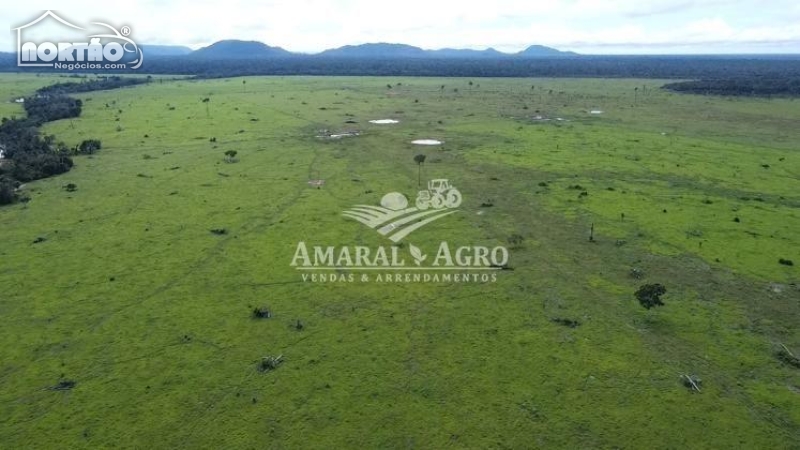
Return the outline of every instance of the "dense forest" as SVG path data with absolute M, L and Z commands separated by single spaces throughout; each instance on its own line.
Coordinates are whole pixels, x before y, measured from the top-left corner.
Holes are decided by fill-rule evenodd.
M 707 79 L 670 83 L 662 86 L 666 89 L 677 92 L 706 95 L 747 96 L 769 97 L 776 96 L 789 96 L 793 97 L 800 96 L 800 74 L 787 75 L 783 77 L 772 77 L 754 76 L 744 77 Z
M 800 59 L 738 59 L 686 57 L 590 57 L 584 56 L 575 58 L 501 59 L 368 59 L 336 58 L 300 58 L 249 60 L 225 60 L 219 61 L 185 58 L 152 58 L 146 61 L 144 67 L 145 73 L 198 75 L 204 77 L 222 77 L 248 75 L 342 75 L 365 76 L 373 75 L 406 76 L 487 77 L 591 77 L 624 78 L 709 79 L 737 77 L 762 77 L 772 79 L 782 79 L 788 77 L 800 77 Z
M 3 158 L 0 162 L 0 205 L 12 203 L 18 199 L 16 191 L 21 183 L 56 175 L 69 171 L 73 165 L 71 155 L 93 153 L 101 147 L 99 140 L 89 139 L 74 148 L 70 148 L 62 142 L 56 142 L 53 136 L 40 134 L 38 127 L 47 122 L 80 116 L 83 104 L 81 100 L 72 98 L 67 94 L 74 93 L 118 88 L 148 82 L 148 78 L 123 78 L 115 76 L 95 79 L 91 81 L 59 83 L 42 88 L 24 101 L 26 118 L 3 118 L 0 124 L 0 148 Z
M 251 75 L 341 75 L 364 76 L 434 76 L 457 77 L 595 77 L 620 78 L 707 79 L 723 79 L 760 77 L 771 80 L 800 77 L 800 57 L 775 55 L 761 56 L 583 56 L 570 57 L 502 58 L 449 59 L 445 58 L 343 58 L 319 56 L 302 56 L 241 59 L 212 59 L 187 56 L 146 56 L 142 68 L 131 73 L 189 75 L 212 78 Z M 0 71 L 17 71 L 16 58 L 11 54 L 0 54 Z
M 152 77 L 148 77 L 144 79 L 140 78 L 130 77 L 109 76 L 95 79 L 89 81 L 85 80 L 70 82 L 57 83 L 41 88 L 37 92 L 40 96 L 47 95 L 66 95 L 66 94 L 115 89 L 146 83 L 150 81 Z
M 762 96 L 800 96 L 800 56 L 792 55 L 694 56 L 587 56 L 583 55 L 533 58 L 486 57 L 478 58 L 367 58 L 312 56 L 295 56 L 245 59 L 213 59 L 188 56 L 154 56 L 146 58 L 142 68 L 128 73 L 187 75 L 203 78 L 265 75 L 366 76 L 519 77 L 567 77 L 638 78 L 688 80 L 667 84 L 665 88 L 677 92 L 700 94 Z M 17 71 L 16 60 L 11 54 L 0 54 L 0 71 Z M 76 83 L 75 86 L 51 88 L 59 91 L 63 89 L 95 89 L 83 83 Z M 39 69 L 44 72 L 53 70 Z

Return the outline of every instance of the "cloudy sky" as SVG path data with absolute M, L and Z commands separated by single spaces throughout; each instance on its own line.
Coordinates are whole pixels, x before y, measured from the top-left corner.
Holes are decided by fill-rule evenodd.
M 371 42 L 399 42 L 430 49 L 453 47 L 481 49 L 490 47 L 509 52 L 520 50 L 534 43 L 590 54 L 800 53 L 800 0 L 495 0 L 476 2 L 446 2 L 431 0 L 283 0 L 267 1 L 233 0 L 219 1 L 193 0 L 122 2 L 91 2 L 83 0 L 63 0 L 55 12 L 72 23 L 83 26 L 95 21 L 105 22 L 118 27 L 131 26 L 133 39 L 140 44 L 176 44 L 197 48 L 222 39 L 256 40 L 293 51 L 311 53 L 343 45 Z M 34 2 L 7 2 L 0 21 L 6 32 L 0 34 L 0 51 L 15 51 L 17 33 L 11 30 L 38 17 L 47 7 Z M 46 27 L 27 30 L 43 40 L 57 38 L 58 30 Z

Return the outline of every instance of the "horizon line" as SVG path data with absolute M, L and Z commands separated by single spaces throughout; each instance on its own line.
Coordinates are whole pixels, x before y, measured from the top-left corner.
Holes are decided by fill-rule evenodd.
M 554 56 L 695 56 L 800 56 L 800 51 L 770 50 L 759 51 L 745 50 L 738 51 L 694 52 L 690 51 L 662 52 L 646 52 L 647 48 L 654 50 L 666 47 L 706 47 L 708 43 L 687 44 L 683 43 L 668 44 L 662 43 L 653 45 L 632 43 L 626 44 L 597 44 L 586 47 L 600 49 L 614 47 L 631 47 L 646 51 L 590 52 L 583 50 L 574 50 L 575 45 L 566 44 L 562 46 L 555 44 L 529 44 L 516 51 L 499 50 L 494 46 L 488 46 L 480 48 L 451 46 L 428 48 L 400 42 L 376 41 L 344 44 L 340 46 L 313 51 L 292 50 L 253 39 L 225 38 L 206 44 L 146 43 L 138 44 L 144 47 L 170 47 L 183 48 L 191 51 L 185 54 L 164 56 L 185 56 L 196 51 L 224 42 L 257 43 L 273 49 L 279 49 L 296 56 L 317 56 L 329 51 L 338 50 L 348 47 L 356 47 L 368 45 L 393 45 L 410 47 L 427 52 L 433 52 L 450 50 L 459 51 L 485 52 L 492 51 L 504 56 L 519 56 L 531 47 L 540 47 L 558 52 L 563 54 Z M 16 54 L 16 48 L 0 49 L 0 53 Z M 545 58 L 549 55 L 536 55 L 540 58 Z M 765 43 L 749 43 L 757 45 Z

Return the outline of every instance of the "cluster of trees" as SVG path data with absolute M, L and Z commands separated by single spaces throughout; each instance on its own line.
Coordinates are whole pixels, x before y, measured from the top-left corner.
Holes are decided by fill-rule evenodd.
M 489 77 L 620 77 L 643 78 L 681 78 L 704 79 L 746 76 L 780 77 L 790 74 L 800 74 L 800 59 L 759 59 L 704 57 L 627 57 L 623 56 L 609 57 L 583 56 L 577 58 L 501 59 L 427 59 L 373 58 L 369 59 L 351 58 L 283 58 L 220 61 L 208 60 L 151 58 L 146 61 L 144 69 L 149 73 L 168 74 L 185 74 L 211 78 L 250 75 L 357 75 Z
M 787 74 L 783 76 L 764 77 L 760 76 L 742 76 L 730 78 L 723 78 L 705 79 L 672 83 L 665 85 L 664 88 L 676 92 L 709 95 L 748 96 L 770 97 L 775 96 L 800 96 L 800 74 Z
M 660 306 L 664 306 L 664 304 L 660 297 L 666 293 L 666 288 L 662 285 L 657 283 L 655 284 L 647 284 L 642 286 L 635 292 L 635 296 L 643 307 L 649 310 L 652 308 Z
M 69 82 L 57 83 L 40 89 L 36 92 L 41 95 L 68 94 L 80 93 L 103 90 L 109 90 L 138 85 L 150 82 L 152 80 L 151 76 L 141 78 L 131 77 L 110 76 L 77 82 Z
M 665 88 L 673 91 L 700 94 L 776 96 L 800 96 L 800 58 L 795 56 L 768 55 L 758 56 L 577 56 L 571 57 L 546 57 L 531 59 L 499 58 L 486 57 L 471 59 L 379 57 L 325 58 L 306 56 L 235 59 L 222 59 L 154 56 L 147 58 L 142 68 L 131 73 L 190 75 L 200 78 L 216 78 L 258 75 L 414 76 L 479 77 L 592 77 L 615 78 L 664 78 L 697 80 L 667 84 Z M 151 77 L 130 77 L 109 76 L 89 81 L 59 83 L 39 90 L 37 94 L 49 97 L 90 91 L 121 88 L 151 81 Z M 13 59 L 0 54 L 0 71 L 18 71 Z M 58 114 L 66 116 L 81 106 L 64 101 L 63 108 Z M 40 72 L 53 72 L 48 68 L 41 68 Z M 87 75 L 74 74 L 72 79 Z
M 778 79 L 800 74 L 800 58 L 780 55 L 750 56 L 593 56 L 522 58 L 496 57 L 467 58 L 349 57 L 344 58 L 305 56 L 281 57 L 257 57 L 238 59 L 220 59 L 189 57 L 161 57 L 153 55 L 145 59 L 143 67 L 130 73 L 185 75 L 212 78 L 253 75 L 315 75 L 400 76 L 493 77 L 575 77 L 709 79 L 724 79 L 742 77 L 762 77 L 766 79 Z M 17 71 L 16 59 L 4 58 L 0 53 L 0 71 Z M 119 87 L 113 77 L 109 77 L 110 88 Z M 42 73 L 54 70 L 42 67 Z M 124 82 L 134 83 L 129 77 Z
M 16 197 L 15 192 L 17 186 L 14 181 L 9 178 L 4 177 L 0 175 L 0 205 L 10 204 L 14 201 Z
M 147 72 L 166 74 L 184 74 L 210 78 L 251 75 L 328 75 L 379 76 L 515 77 L 564 77 L 687 78 L 700 79 L 750 75 L 768 77 L 779 77 L 789 74 L 800 74 L 800 60 L 763 60 L 675 57 L 583 57 L 524 60 L 506 59 L 490 60 L 482 59 L 466 60 L 430 59 L 316 59 L 310 58 L 221 61 L 197 60 L 166 60 L 153 58 L 145 63 Z
M 75 148 L 74 152 L 78 154 L 82 154 L 86 155 L 93 154 L 102 148 L 101 141 L 96 139 L 88 139 L 90 140 L 85 140 L 79 145 Z
M 148 79 L 138 78 L 105 77 L 89 81 L 60 83 L 39 89 L 34 95 L 25 99 L 24 106 L 27 114 L 25 118 L 3 118 L 0 122 L 0 148 L 4 157 L 0 162 L 0 205 L 12 203 L 16 200 L 16 189 L 22 183 L 65 173 L 73 167 L 72 155 L 96 153 L 102 146 L 101 141 L 94 139 L 86 140 L 74 148 L 70 148 L 62 142 L 56 142 L 55 137 L 51 135 L 41 135 L 37 129 L 44 123 L 57 120 L 77 117 L 81 114 L 82 102 L 66 95 L 70 93 L 110 89 L 144 83 Z
M 0 178 L 2 182 L 4 194 L 0 199 L 0 203 L 10 203 L 14 199 L 9 193 L 21 183 L 60 174 L 68 171 L 73 165 L 66 145 L 62 143 L 56 143 L 53 136 L 41 136 L 35 126 L 38 122 L 25 119 L 3 119 L 0 125 L 0 143 L 4 149 L 4 158 L 0 167 Z
M 82 110 L 82 101 L 63 94 L 38 94 L 25 99 L 24 105 L 27 115 L 26 121 L 35 126 L 39 126 L 44 123 L 63 119 L 79 117 Z

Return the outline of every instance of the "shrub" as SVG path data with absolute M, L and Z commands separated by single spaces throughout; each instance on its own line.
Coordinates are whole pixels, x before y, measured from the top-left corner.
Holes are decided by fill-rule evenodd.
M 650 309 L 657 306 L 663 306 L 664 304 L 660 298 L 660 296 L 666 294 L 666 288 L 660 284 L 647 284 L 642 286 L 635 292 L 635 296 L 643 307 L 649 310 Z
M 507 238 L 507 242 L 514 247 L 519 247 L 524 241 L 524 237 L 518 234 L 513 234 Z
M 60 380 L 56 385 L 51 388 L 54 390 L 70 390 L 74 388 L 75 387 L 77 383 L 76 382 L 72 380 L 64 379 L 65 380 Z
M 640 279 L 644 278 L 645 275 L 643 270 L 639 268 L 631 268 L 629 274 L 632 278 L 636 279 Z
M 787 364 L 795 367 L 800 369 L 800 358 L 798 358 L 787 349 L 787 348 L 783 346 L 779 350 L 776 355 L 778 359 Z
M 261 372 L 268 372 L 277 369 L 283 361 L 283 357 L 284 356 L 280 355 L 276 357 L 271 356 L 267 356 L 262 358 L 258 365 L 258 370 Z
M 92 154 L 101 149 L 102 147 L 101 141 L 96 139 L 91 139 L 89 140 L 85 140 L 79 145 L 77 149 L 77 153 L 82 154 Z
M 575 328 L 579 326 L 580 326 L 580 322 L 577 320 L 562 318 L 553 318 L 550 320 L 554 323 L 565 326 L 571 328 Z
M 271 318 L 271 313 L 268 308 L 264 307 L 256 307 L 255 309 L 254 307 L 252 314 L 254 318 L 260 319 L 264 319 Z
M 5 205 L 13 203 L 16 199 L 15 184 L 12 180 L 2 177 L 4 178 L 0 178 L 0 205 Z

